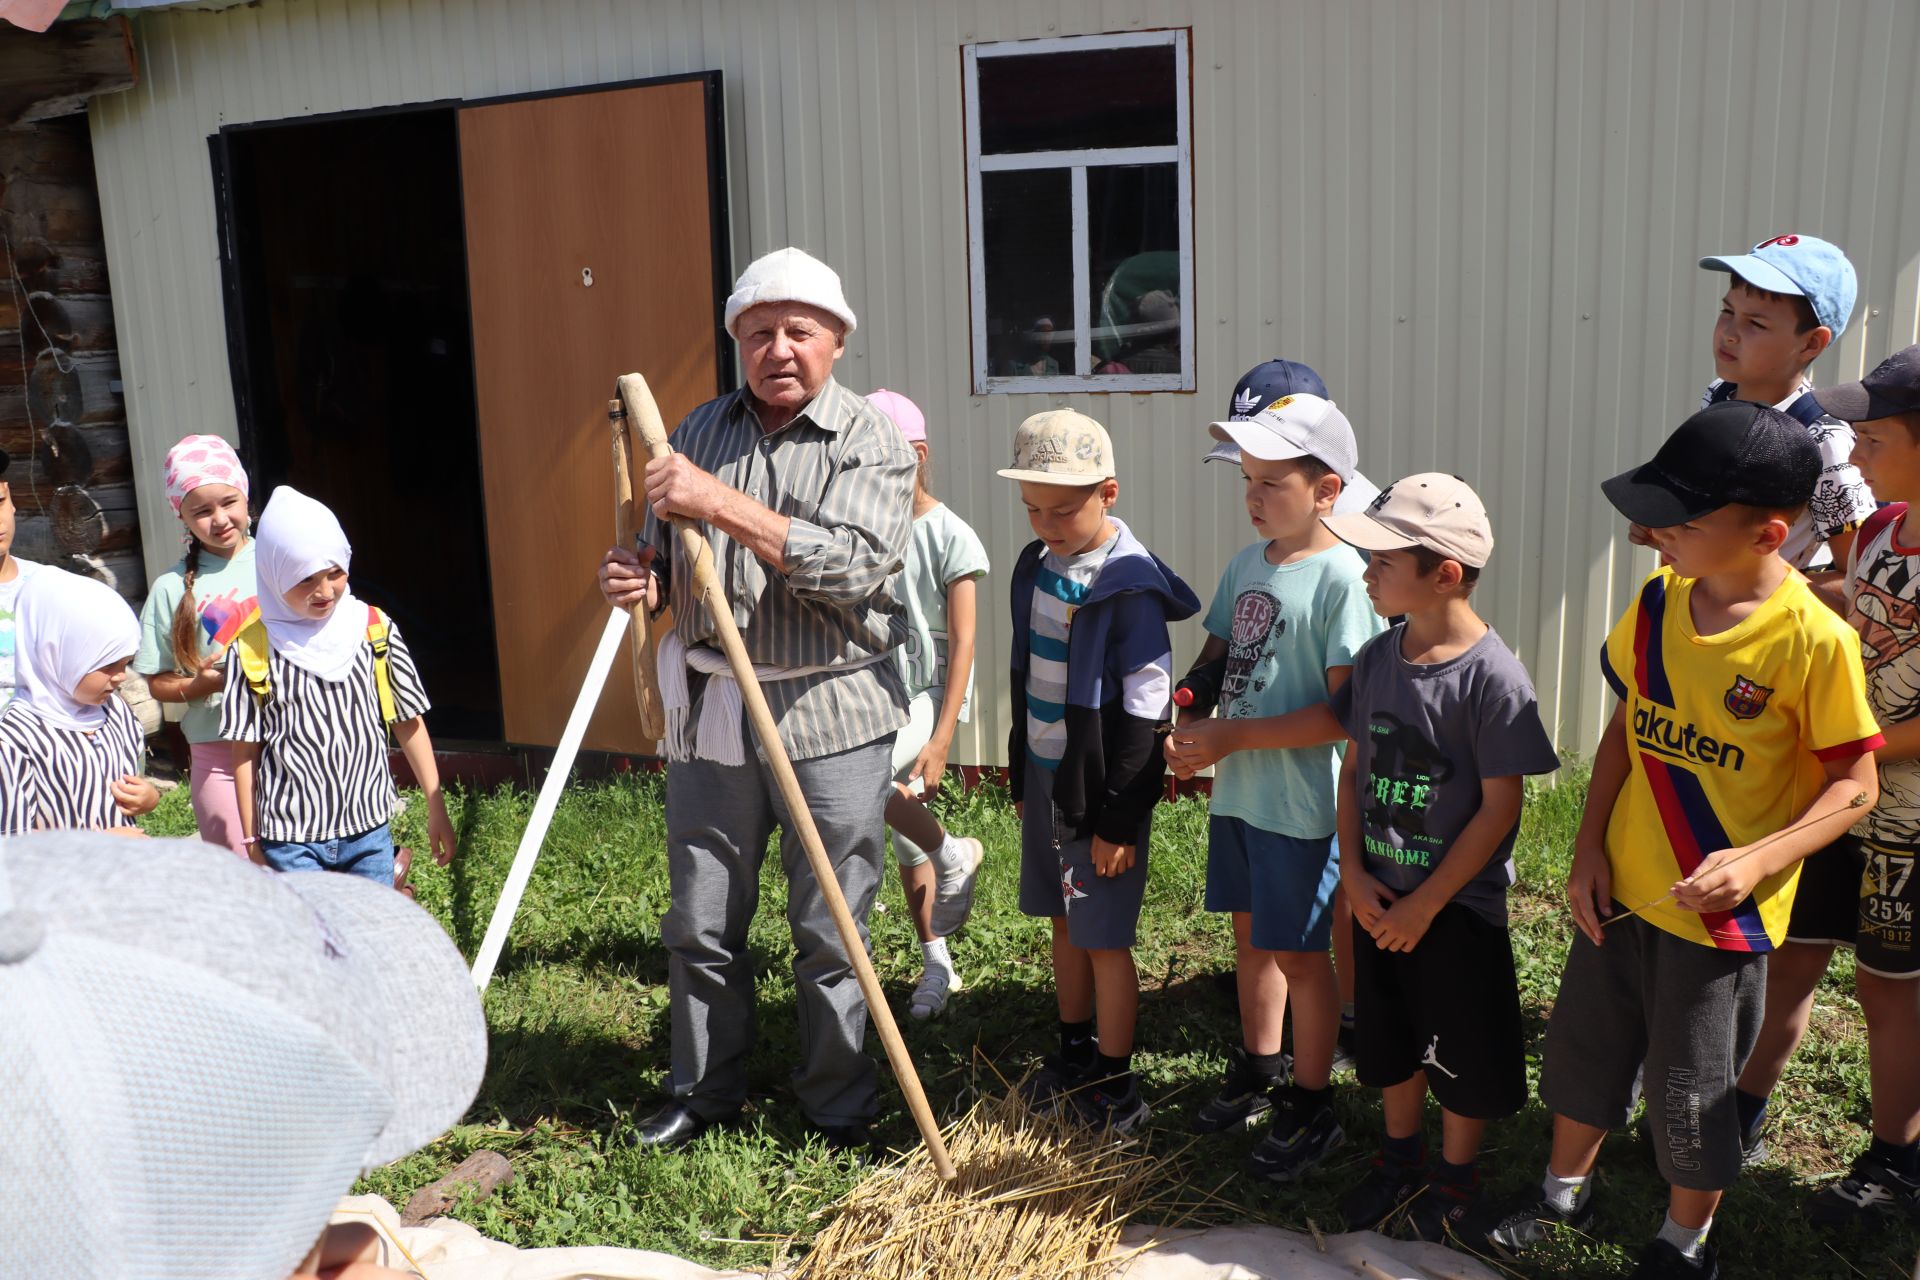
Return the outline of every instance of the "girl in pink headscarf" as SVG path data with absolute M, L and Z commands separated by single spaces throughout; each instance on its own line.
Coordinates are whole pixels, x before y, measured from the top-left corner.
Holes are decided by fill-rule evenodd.
M 234 745 L 219 738 L 224 662 L 232 639 L 257 610 L 248 477 L 232 447 L 219 436 L 192 434 L 168 452 L 163 471 L 165 491 L 185 530 L 186 548 L 182 559 L 154 581 L 141 616 L 141 639 L 132 669 L 148 677 L 149 690 L 157 701 L 185 705 L 180 725 L 190 748 L 190 793 L 201 839 L 246 857 L 233 773 Z

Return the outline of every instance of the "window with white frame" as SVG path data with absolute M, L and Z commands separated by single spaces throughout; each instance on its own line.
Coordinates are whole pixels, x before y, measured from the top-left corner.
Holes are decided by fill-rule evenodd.
M 1188 38 L 1184 29 L 977 44 L 964 47 L 974 390 L 980 392 L 1192 390 L 1194 383 Z

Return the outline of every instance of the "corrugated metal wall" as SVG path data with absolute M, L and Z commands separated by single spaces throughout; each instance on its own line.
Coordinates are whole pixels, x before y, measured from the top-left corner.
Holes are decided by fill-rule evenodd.
M 1597 737 L 1604 697 L 1591 655 L 1646 563 L 1629 555 L 1595 482 L 1645 455 L 1694 404 L 1711 371 L 1708 332 L 1723 279 L 1694 269 L 1695 258 L 1791 230 L 1824 235 L 1848 248 L 1863 282 L 1853 326 L 1815 377 L 1848 378 L 1920 335 L 1920 10 L 1908 0 L 1688 3 L 1616 0 L 1291 0 L 978 0 L 972 1 L 271 0 L 223 13 L 170 12 L 138 19 L 141 86 L 94 104 L 94 130 L 138 474 L 152 474 L 167 443 L 186 430 L 234 431 L 206 136 L 225 124 L 433 99 L 475 98 L 710 68 L 725 72 L 734 264 L 786 243 L 802 244 L 840 268 L 862 322 L 839 371 L 850 386 L 904 389 L 930 412 L 939 489 L 1006 567 L 1029 535 L 1012 486 L 992 476 L 1021 417 L 1069 403 L 1111 426 L 1123 468 L 1122 514 L 1203 594 L 1250 531 L 1238 511 L 1237 478 L 1198 466 L 1205 430 L 1240 371 L 1279 353 L 1316 365 L 1358 428 L 1364 469 L 1380 483 L 1416 470 L 1447 469 L 1469 477 L 1489 500 L 1500 545 L 1479 602 L 1531 669 L 1562 747 L 1582 751 Z M 1192 28 L 1198 395 L 971 396 L 959 48 L 967 42 L 1160 27 Z M 999 760 L 1006 721 L 1004 592 L 994 590 L 981 652 L 986 710 L 956 749 L 961 760 Z M 173 540 L 158 485 L 142 494 L 152 569 Z M 1182 664 L 1199 641 L 1191 626 L 1179 640 Z

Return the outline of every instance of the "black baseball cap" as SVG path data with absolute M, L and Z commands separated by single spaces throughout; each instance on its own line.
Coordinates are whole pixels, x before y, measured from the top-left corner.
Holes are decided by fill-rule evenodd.
M 1846 422 L 1862 422 L 1904 413 L 1920 411 L 1920 345 L 1913 345 L 1891 355 L 1860 380 L 1813 392 L 1815 400 L 1824 411 Z
M 1731 400 L 1714 404 L 1688 418 L 1669 436 L 1650 462 L 1601 483 L 1604 495 L 1630 521 L 1653 529 L 1675 526 L 1731 504 L 1783 509 L 1810 502 L 1821 470 L 1821 458 L 1806 428 L 1793 418 L 1767 405 Z
M 10 456 L 4 449 L 0 449 L 0 480 L 4 480 L 10 465 Z

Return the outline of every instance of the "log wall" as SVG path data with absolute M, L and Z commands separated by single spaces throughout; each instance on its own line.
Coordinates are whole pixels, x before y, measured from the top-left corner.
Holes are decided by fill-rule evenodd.
M 0 130 L 0 301 L 0 445 L 12 458 L 7 478 L 18 511 L 14 549 L 21 556 L 104 578 L 137 605 L 146 592 L 128 436 L 89 128 L 83 113 Z

